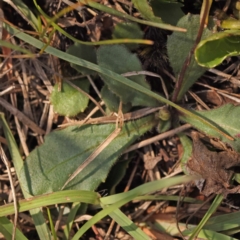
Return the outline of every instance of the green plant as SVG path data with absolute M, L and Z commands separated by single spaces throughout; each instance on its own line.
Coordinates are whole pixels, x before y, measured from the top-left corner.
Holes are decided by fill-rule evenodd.
M 203 28 L 208 18 L 211 1 L 203 1 L 202 12 L 201 16 L 186 15 L 176 14 L 177 22 L 176 28 L 164 23 L 160 18 L 162 12 L 151 8 L 147 1 L 132 1 L 144 20 L 132 17 L 92 1 L 81 1 L 77 4 L 63 11 L 54 18 L 48 17 L 34 1 L 37 8 L 47 21 L 48 27 L 53 26 L 52 32 L 48 34 L 39 27 L 37 18 L 29 11 L 22 11 L 24 15 L 29 16 L 32 27 L 40 34 L 39 39 L 22 32 L 9 24 L 4 22 L 5 29 L 18 38 L 44 52 L 69 62 L 71 66 L 80 73 L 100 76 L 103 82 L 102 88 L 100 93 L 108 111 L 116 112 L 120 109 L 124 114 L 134 107 L 138 108 L 142 106 L 160 109 L 161 132 L 172 127 L 176 127 L 183 121 L 190 124 L 210 136 L 220 138 L 239 152 L 239 138 L 233 142 L 234 137 L 239 133 L 239 121 L 235 120 L 230 123 L 228 118 L 221 118 L 221 116 L 238 116 L 239 108 L 232 105 L 226 105 L 214 110 L 203 112 L 184 109 L 180 103 L 188 90 L 198 79 L 205 72 L 206 68 L 215 66 L 228 56 L 238 55 L 239 35 L 237 30 L 213 33 L 215 25 L 209 17 L 209 28 Z M 196 177 L 185 176 L 173 178 L 169 180 L 164 179 L 142 185 L 126 193 L 118 194 L 107 197 L 101 197 L 94 192 L 101 182 L 105 180 L 111 168 L 128 146 L 160 122 L 153 113 L 145 113 L 149 116 L 140 115 L 127 119 L 121 127 L 122 119 L 112 118 L 110 123 L 96 125 L 70 126 L 65 129 L 50 133 L 45 139 L 45 143 L 30 153 L 25 162 L 23 163 L 14 139 L 2 114 L 1 119 L 16 172 L 25 198 L 31 198 L 19 202 L 19 211 L 31 210 L 40 239 L 51 239 L 50 232 L 41 212 L 37 207 L 60 203 L 73 203 L 67 224 L 68 228 L 64 230 L 65 238 L 69 237 L 71 227 L 77 211 L 82 203 L 99 205 L 102 209 L 77 232 L 73 239 L 79 239 L 91 226 L 104 217 L 108 215 L 136 239 L 148 239 L 150 238 L 121 212 L 120 207 L 134 199 L 152 199 L 144 195 L 176 184 L 188 182 Z M 113 32 L 113 40 L 91 43 L 82 42 L 70 36 L 55 23 L 58 17 L 70 9 L 78 7 L 85 4 L 93 8 L 139 23 L 175 31 L 169 38 L 167 45 L 170 62 L 177 79 L 175 86 L 170 94 L 171 101 L 159 93 L 152 92 L 149 84 L 145 79 L 141 63 L 137 56 L 128 49 L 136 49 L 138 43 L 148 44 L 152 41 L 141 40 L 142 33 L 138 26 L 133 24 L 118 24 Z M 50 99 L 54 109 L 59 114 L 65 116 L 74 116 L 85 111 L 89 105 L 89 83 L 85 77 L 72 86 L 69 82 L 62 83 L 62 91 L 58 92 L 59 84 L 55 86 Z M 204 225 L 221 202 L 222 198 L 218 195 L 200 225 L 182 233 L 192 237 L 198 234 L 202 237 L 216 236 L 229 239 L 227 235 L 217 233 L 212 224 L 206 224 L 202 231 Z M 75 41 L 74 45 L 69 48 L 66 53 L 49 46 L 51 37 L 56 30 Z M 1 206 L 0 230 L 4 233 L 6 238 L 10 238 L 13 226 L 4 216 L 13 213 L 13 205 Z M 182 159 L 184 163 L 191 153 L 191 143 L 183 133 L 180 137 L 185 150 Z M 180 13 L 180 3 L 173 5 L 169 5 L 174 12 Z M 215 45 L 220 45 L 223 52 L 216 51 L 206 54 Z M 26 6 L 18 1 L 14 1 L 19 9 L 26 10 Z M 137 74 L 126 78 L 122 75 L 133 71 Z M 166 6 L 166 3 L 157 3 L 153 1 L 151 6 Z M 17 229 L 17 236 L 20 240 L 26 238 Z M 84 44 L 93 45 L 104 45 L 97 49 L 91 46 L 84 46 Z M 125 39 L 132 30 L 134 33 L 131 39 Z M 167 109 L 167 118 L 163 113 L 163 109 Z M 223 221 L 228 224 L 229 219 L 225 217 Z M 119 43 L 126 45 L 105 45 Z M 14 48 L 11 44 L 5 46 Z M 233 229 L 230 227 L 223 230 Z

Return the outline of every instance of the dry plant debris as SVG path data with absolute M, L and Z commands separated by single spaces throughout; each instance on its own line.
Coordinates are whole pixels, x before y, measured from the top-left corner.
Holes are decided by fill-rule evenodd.
M 222 194 L 226 196 L 230 193 L 240 193 L 240 186 L 232 187 L 230 182 L 233 176 L 234 172 L 231 168 L 240 165 L 240 154 L 236 152 L 228 150 L 229 151 L 223 151 L 219 152 L 215 151 L 210 151 L 202 142 L 199 137 L 199 133 L 194 132 L 191 134 L 193 141 L 193 151 L 191 159 L 188 161 L 187 166 L 191 172 L 200 175 L 205 181 L 204 185 L 201 190 L 204 195 L 208 196 L 213 193 L 216 194 Z

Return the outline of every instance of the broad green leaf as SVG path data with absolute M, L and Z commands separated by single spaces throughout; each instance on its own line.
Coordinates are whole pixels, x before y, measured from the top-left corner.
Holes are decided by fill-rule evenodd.
M 106 85 L 105 84 L 101 90 L 101 96 L 104 102 L 108 109 L 112 112 L 118 112 L 120 102 L 120 98 L 117 95 L 110 91 Z M 122 112 L 124 113 L 128 112 L 131 108 L 132 107 L 131 103 L 127 103 L 122 105 Z
M 146 0 L 132 0 L 132 4 L 133 3 L 135 8 L 139 11 L 142 17 L 148 20 L 150 20 L 154 22 L 162 22 L 162 19 L 158 17 L 155 16 L 152 10 L 152 9 L 148 3 L 148 1 Z
M 97 62 L 96 57 L 96 52 L 94 46 L 89 46 L 78 43 L 74 43 L 74 45 L 70 46 L 67 50 L 66 52 L 81 59 L 83 59 L 92 63 L 96 63 Z M 95 74 L 96 72 L 88 68 L 84 67 L 74 64 L 70 63 L 71 67 L 84 74 Z
M 61 91 L 58 90 L 58 84 L 55 85 L 51 94 L 50 100 L 54 110 L 56 112 L 60 115 L 67 116 L 72 117 L 70 116 L 75 116 L 79 113 L 84 111 L 86 108 L 88 104 L 89 98 L 84 94 L 68 84 L 69 83 L 63 82 Z M 88 93 L 90 84 L 88 80 L 86 79 L 81 79 L 83 80 L 74 81 L 74 84 L 78 87 L 84 91 Z
M 8 240 L 12 240 L 13 227 L 14 227 L 12 222 L 6 217 L 0 217 L 0 233 L 2 233 L 3 234 L 5 238 L 4 239 Z M 19 229 L 17 227 L 16 232 L 15 239 L 20 240 L 27 240 L 27 239 Z
M 124 38 L 139 39 L 143 38 L 144 34 L 137 23 L 125 22 L 121 22 L 116 25 L 113 31 L 112 37 L 114 38 L 112 39 L 120 39 Z M 127 47 L 131 50 L 133 50 L 137 48 L 139 46 L 136 44 L 126 44 L 126 48 Z
M 199 65 L 210 68 L 212 68 L 222 63 L 222 61 L 228 57 L 233 56 L 238 56 L 240 53 L 240 31 L 238 30 L 228 30 L 230 31 L 219 32 L 212 35 L 200 42 L 197 47 L 195 53 L 195 58 Z
M 168 53 L 170 62 L 175 74 L 176 78 L 178 78 L 180 72 L 183 66 L 186 59 L 190 53 L 196 39 L 200 23 L 200 19 L 199 15 L 194 15 L 188 14 L 180 19 L 177 26 L 187 28 L 187 33 L 174 32 L 169 38 L 167 44 Z M 189 64 L 187 64 L 187 70 L 186 70 L 179 94 L 177 97 L 177 101 L 181 100 L 183 96 L 189 89 L 198 79 L 206 70 L 206 69 L 198 65 L 193 55 Z M 207 27 L 203 32 L 202 39 L 204 39 L 212 34 L 210 30 Z
M 179 2 L 173 2 L 158 0 L 153 0 L 149 2 L 153 10 L 153 12 L 155 15 L 156 16 L 161 17 L 162 20 L 167 23 L 174 25 L 176 25 L 179 19 L 185 15 L 181 9 L 182 6 L 183 8 L 183 4 Z
M 46 136 L 44 144 L 32 151 L 27 158 L 21 171 L 20 178 L 24 189 L 34 195 L 57 191 L 61 189 L 70 176 L 94 151 L 115 129 L 116 125 L 114 124 L 104 124 L 102 125 L 90 125 L 79 127 L 69 127 L 63 130 L 53 132 Z M 122 131 L 89 165 L 66 186 L 66 189 L 71 189 L 92 190 L 96 189 L 101 182 L 105 180 L 112 166 L 124 150 L 136 139 L 155 125 L 155 120 L 153 115 L 148 115 L 150 116 L 124 124 Z
M 141 63 L 137 56 L 129 51 L 125 46 L 121 45 L 116 45 L 112 46 L 102 46 L 98 49 L 97 54 L 97 60 L 100 67 L 107 68 L 112 71 L 116 73 L 121 74 L 134 71 L 141 71 L 142 67 Z M 123 103 L 130 103 L 134 106 L 153 106 L 151 107 L 159 106 L 159 102 L 149 97 L 122 84 L 113 80 L 112 78 L 102 74 L 100 74 L 101 77 L 108 86 L 108 88 L 120 98 Z M 127 78 L 131 80 L 146 88 L 146 89 L 150 89 L 150 85 L 146 81 L 144 75 L 138 75 Z
M 205 124 L 202 124 L 196 123 L 194 119 L 183 115 L 180 116 L 180 119 L 185 122 L 187 122 L 191 124 L 198 129 L 211 136 L 219 138 L 226 142 L 233 147 L 236 151 L 240 152 L 240 118 L 239 120 L 240 112 L 240 106 L 236 106 L 232 104 L 227 104 L 223 106 L 212 110 L 202 111 L 191 111 L 209 121 L 213 124 L 218 128 L 223 131 L 235 138 L 235 141 L 231 141 L 221 135 L 217 132 L 212 129 L 208 128 L 207 129 Z
M 105 183 L 102 186 L 101 184 L 101 189 L 107 189 L 110 196 L 116 193 L 115 188 L 116 190 L 117 185 L 120 183 L 124 176 L 126 176 L 126 172 L 129 164 L 132 159 L 131 157 L 128 157 L 128 159 L 124 159 L 123 157 L 119 159 L 119 160 L 113 167 L 110 172 L 107 178 Z

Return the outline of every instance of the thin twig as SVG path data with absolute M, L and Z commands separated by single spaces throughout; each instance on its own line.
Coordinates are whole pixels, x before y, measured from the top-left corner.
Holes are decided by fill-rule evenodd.
M 3 150 L 1 144 L 0 145 L 1 157 L 4 164 L 5 164 L 7 171 L 7 172 L 9 179 L 12 192 L 14 208 L 15 215 L 14 218 L 14 227 L 12 231 L 12 240 L 14 240 L 15 239 L 17 223 L 18 215 L 18 211 L 17 200 L 16 196 L 15 189 L 10 168 L 9 165 L 9 161 L 8 161 L 4 151 Z
M 166 132 L 158 135 L 149 139 L 142 141 L 133 145 L 127 149 L 124 153 L 126 153 L 137 149 L 148 145 L 149 144 L 154 143 L 154 142 L 162 140 L 166 138 L 174 135 L 178 133 L 186 130 L 192 127 L 191 126 L 190 124 L 186 124 L 184 125 L 179 127 Z
M 206 20 L 208 16 L 208 11 L 204 11 L 203 16 L 201 20 L 197 36 L 195 42 L 186 59 L 180 72 L 177 82 L 176 81 L 175 91 L 173 92 L 172 101 L 175 102 L 178 100 L 178 96 L 181 89 L 185 74 L 191 61 L 192 57 L 197 46 L 201 39 L 205 25 Z M 208 9 L 209 5 L 209 0 L 206 0 L 206 9 Z
M 121 130 L 121 128 L 118 128 L 114 130 L 96 149 L 75 171 L 68 179 L 65 183 L 61 189 L 62 191 L 66 186 L 70 181 L 71 181 L 87 166 L 100 154 L 115 137 L 117 137 Z

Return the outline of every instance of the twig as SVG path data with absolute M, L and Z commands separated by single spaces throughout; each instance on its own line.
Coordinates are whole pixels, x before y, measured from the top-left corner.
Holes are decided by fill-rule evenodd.
M 9 165 L 9 163 L 5 154 L 5 153 L 2 148 L 1 143 L 0 145 L 1 157 L 4 164 L 5 164 L 7 171 L 11 187 L 13 198 L 14 210 L 15 214 L 14 219 L 14 227 L 12 233 L 12 240 L 14 240 L 15 239 L 17 223 L 18 215 L 18 210 L 17 201 L 14 185 L 11 172 Z
M 62 191 L 66 186 L 70 181 L 71 181 L 87 166 L 101 153 L 112 140 L 116 137 L 117 137 L 121 130 L 121 128 L 117 128 L 101 143 L 98 147 L 77 169 L 68 179 L 65 183 L 61 189 Z
M 203 16 L 201 20 L 197 36 L 194 44 L 185 61 L 179 75 L 178 79 L 176 83 L 175 90 L 173 93 L 172 100 L 174 102 L 178 101 L 178 96 L 181 89 L 185 74 L 191 61 L 192 57 L 197 46 L 201 39 L 205 25 L 205 22 L 208 16 L 208 11 L 204 11 Z M 206 0 L 206 9 L 208 9 L 209 5 L 209 0 Z
M 190 124 L 186 124 L 184 125 L 179 127 L 171 130 L 167 132 L 163 133 L 151 138 L 140 142 L 133 145 L 127 149 L 124 153 L 126 153 L 137 149 L 148 145 L 149 144 L 153 143 L 157 141 L 162 140 L 166 138 L 174 135 L 180 132 L 187 130 L 187 129 L 191 128 L 191 126 Z

